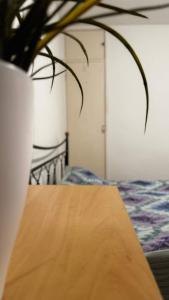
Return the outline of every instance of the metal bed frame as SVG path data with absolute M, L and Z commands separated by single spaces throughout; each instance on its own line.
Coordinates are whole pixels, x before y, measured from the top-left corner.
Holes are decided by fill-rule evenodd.
M 42 176 L 44 180 L 44 184 L 48 184 L 46 185 L 52 184 L 56 184 L 63 178 L 64 174 L 65 167 L 68 166 L 69 162 L 69 135 L 67 131 L 65 134 L 65 138 L 62 142 L 55 146 L 49 147 L 45 147 L 41 146 L 33 145 L 33 149 L 46 151 L 47 150 L 54 150 L 55 154 L 53 157 L 39 164 L 32 168 L 30 172 L 29 183 L 30 185 L 34 184 L 35 185 L 39 185 L 41 184 Z M 59 173 L 58 175 L 58 171 L 59 169 Z

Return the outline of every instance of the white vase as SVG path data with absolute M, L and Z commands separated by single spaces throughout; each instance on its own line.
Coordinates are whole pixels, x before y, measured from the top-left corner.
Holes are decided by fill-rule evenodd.
M 2 296 L 10 258 L 12 252 L 18 229 L 24 206 L 26 193 L 28 185 L 28 181 L 32 152 L 33 122 L 33 87 L 32 82 L 26 73 L 10 64 L 2 61 L 0 61 L 0 300 Z

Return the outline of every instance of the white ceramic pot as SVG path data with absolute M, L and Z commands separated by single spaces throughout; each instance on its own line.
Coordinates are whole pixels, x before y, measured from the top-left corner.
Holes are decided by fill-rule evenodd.
M 32 82 L 26 73 L 10 64 L 0 61 L 0 299 L 2 299 L 3 290 L 10 258 L 16 237 L 23 210 L 24 206 L 26 193 L 28 185 L 28 181 L 32 152 L 33 122 L 33 87 Z

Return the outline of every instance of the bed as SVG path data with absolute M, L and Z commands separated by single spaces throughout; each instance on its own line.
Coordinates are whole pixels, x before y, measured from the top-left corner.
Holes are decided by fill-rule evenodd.
M 31 185 L 48 184 L 60 184 L 65 174 L 66 167 L 69 165 L 69 145 L 68 141 L 69 139 L 69 135 L 67 131 L 64 138 L 61 142 L 56 145 L 52 146 L 45 146 L 33 145 L 33 150 L 39 153 L 38 156 L 40 158 L 32 160 L 32 167 L 30 173 L 29 180 L 29 184 Z
M 147 259 L 155 276 L 157 282 L 163 295 L 164 299 L 169 299 L 169 181 L 146 181 L 142 180 L 128 181 L 109 181 L 99 177 L 89 170 L 81 167 L 69 167 L 69 152 L 68 133 L 66 133 L 64 140 L 58 145 L 50 147 L 46 147 L 34 146 L 34 149 L 44 151 L 51 150 L 53 154 L 52 157 L 46 159 L 41 163 L 31 169 L 29 184 L 62 184 L 69 185 L 73 184 L 88 185 L 116 185 L 118 188 L 127 210 Z

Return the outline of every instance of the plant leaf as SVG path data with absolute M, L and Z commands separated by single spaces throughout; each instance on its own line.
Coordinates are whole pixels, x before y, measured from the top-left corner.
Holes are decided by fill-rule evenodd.
M 67 71 L 65 70 L 62 71 L 53 75 L 42 77 L 35 77 L 31 79 L 34 80 L 44 80 L 53 78 L 53 76 L 56 77 L 64 73 L 65 72 Z
M 88 54 L 84 46 L 84 45 L 78 38 L 71 34 L 66 32 L 61 32 L 66 36 L 67 36 L 77 42 L 81 48 L 86 58 L 87 63 L 89 66 L 89 59 Z
M 146 11 L 151 11 L 165 9 L 169 7 L 169 3 L 166 3 L 164 4 L 155 5 L 145 6 L 132 8 L 130 11 L 140 12 L 143 11 L 143 12 Z M 120 14 L 116 12 L 114 12 L 113 16 L 116 16 Z
M 132 12 L 136 13 L 141 12 L 152 11 L 156 10 L 160 10 L 165 9 L 169 7 L 169 3 L 165 3 L 167 4 L 162 4 L 149 6 L 137 7 L 127 10 L 129 14 L 132 14 Z M 95 19 L 101 18 L 112 17 L 110 16 L 115 17 L 121 15 L 119 14 L 124 14 L 124 12 L 117 11 L 111 12 L 102 14 L 98 14 L 94 16 L 90 17 L 91 20 L 91 18 L 97 20 Z M 141 14 L 140 16 L 145 17 L 147 16 Z M 84 18 L 84 20 L 86 19 L 88 18 Z
M 31 7 L 32 9 L 33 4 L 34 3 L 30 4 L 20 8 L 19 11 L 19 12 L 23 12 L 29 10 Z
M 146 107 L 145 126 L 145 130 L 146 130 L 148 118 L 149 106 L 149 96 L 148 85 L 144 70 L 140 61 L 136 53 L 132 47 L 124 37 L 119 33 L 113 29 L 106 25 L 99 22 L 93 20 L 81 21 L 79 20 L 80 23 L 84 23 L 86 24 L 93 25 L 102 29 L 108 32 L 115 37 L 125 46 L 132 56 L 139 70 L 142 77 L 143 82 L 145 90 L 146 98 Z
M 11 38 L 10 43 L 8 46 L 8 54 L 7 52 L 8 57 L 15 55 L 16 56 L 14 60 L 12 62 L 17 65 L 26 70 L 27 70 L 32 60 L 36 46 L 37 42 L 40 38 L 44 24 L 47 12 L 48 7 L 52 1 L 53 0 L 36 0 L 24 19 L 21 26 L 16 30 L 15 35 Z M 37 15 L 38 17 L 38 23 L 37 20 Z
M 47 57 L 50 57 L 52 63 L 53 75 L 53 76 L 51 84 L 51 91 L 53 86 L 54 80 L 55 75 L 54 77 L 55 74 L 55 61 L 53 57 L 53 54 L 49 47 L 49 46 L 46 45 L 45 48 L 49 56 Z
M 66 5 L 68 1 L 66 0 L 62 0 L 60 4 L 59 4 L 57 8 L 56 6 L 56 9 L 52 12 L 50 16 L 46 18 L 46 22 L 47 22 L 58 13 L 59 13 L 62 8 Z
M 35 76 L 35 75 L 44 69 L 50 66 L 52 66 L 52 63 L 48 63 L 50 64 L 47 64 L 37 69 L 36 71 L 32 72 L 31 77 Z
M 83 89 L 81 83 L 76 74 L 70 66 L 63 61 L 58 58 L 54 56 L 53 55 L 53 59 L 56 60 L 54 61 L 65 67 L 72 75 L 75 79 L 80 89 L 82 100 L 81 104 L 80 113 L 81 113 L 83 107 L 84 101 L 84 94 Z M 38 54 L 41 56 L 48 57 L 48 54 L 41 52 Z
M 87 0 L 84 2 L 77 2 L 74 8 L 75 9 L 70 9 L 70 10 L 61 20 L 57 22 L 55 28 L 53 26 L 53 30 L 49 31 L 44 37 L 41 41 L 39 41 L 36 51 L 36 53 L 37 53 L 56 36 L 65 28 L 69 25 L 73 23 L 75 21 L 83 14 L 93 6 L 97 3 L 101 1 L 98 0 Z
M 113 12 L 102 13 L 90 16 L 91 17 L 85 17 L 80 19 L 80 20 L 95 19 L 103 18 L 113 16 L 118 16 L 120 14 L 128 14 L 134 16 L 140 17 L 143 18 L 148 19 L 148 17 L 144 15 L 137 12 L 136 10 L 132 9 L 123 9 L 123 8 L 112 5 L 109 5 L 104 3 L 100 3 L 95 6 L 97 6 L 105 8 L 109 10 L 112 10 Z
M 116 7 L 118 6 L 102 3 L 98 3 L 97 6 L 111 10 L 113 10 L 117 11 L 118 14 L 128 14 L 139 17 L 143 18 L 147 18 L 147 16 L 143 15 L 132 9 L 133 10 L 121 8 L 122 7 Z
M 12 23 L 17 16 L 19 16 L 19 20 L 20 18 L 20 13 L 19 11 L 22 5 L 24 4 L 25 0 L 6 0 L 7 6 L 5 19 L 6 25 L 4 27 L 6 28 L 6 32 L 9 36 L 10 35 Z M 4 15 L 5 10 L 2 10 Z M 1 8 L 1 3 L 0 6 Z

